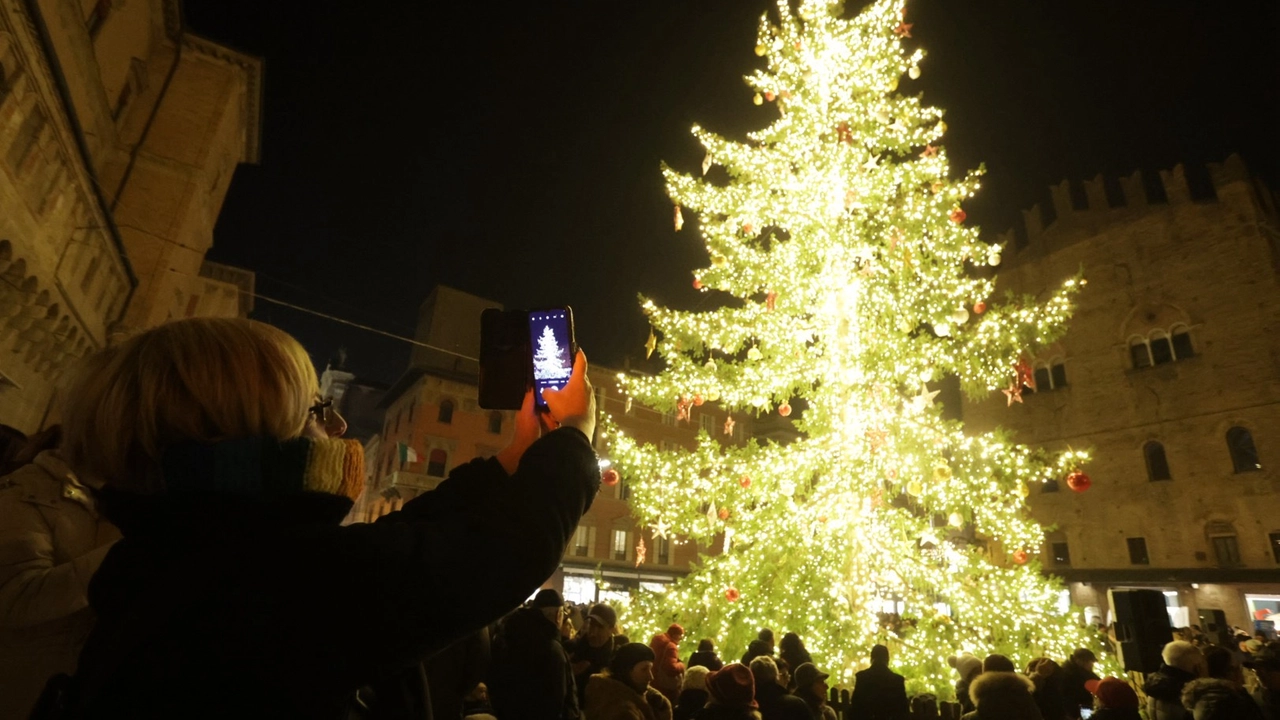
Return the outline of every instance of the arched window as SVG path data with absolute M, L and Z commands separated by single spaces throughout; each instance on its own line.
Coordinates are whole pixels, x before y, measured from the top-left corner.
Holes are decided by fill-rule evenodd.
M 503 416 L 501 412 L 497 411 L 493 411 L 489 413 L 488 420 L 488 431 L 493 434 L 499 434 L 502 432 Z
M 1227 432 L 1226 439 L 1233 466 L 1235 473 L 1251 472 L 1261 470 L 1258 454 L 1249 430 L 1239 426 L 1230 428 Z
M 1174 361 L 1172 346 L 1169 337 L 1163 330 L 1153 330 L 1149 338 L 1150 353 L 1153 364 L 1158 365 L 1164 364 Z
M 1134 369 L 1138 369 L 1149 367 L 1153 364 L 1149 347 L 1146 338 L 1138 336 L 1134 336 L 1129 340 L 1131 360 Z
M 435 477 L 444 477 L 447 463 L 447 452 L 443 449 L 436 448 L 429 453 L 426 474 Z
M 1032 392 L 1045 392 L 1064 388 L 1067 384 L 1067 380 L 1064 361 L 1059 357 L 1049 361 L 1041 361 L 1036 364 L 1034 372 L 1035 388 Z M 1029 387 L 1024 390 L 1031 390 Z
M 1237 536 L 1234 527 L 1228 522 L 1217 521 L 1206 524 L 1206 534 L 1212 547 L 1217 564 L 1222 567 L 1234 567 L 1240 565 L 1240 559 Z
M 441 402 L 438 413 L 438 422 L 445 424 L 451 424 L 454 411 L 454 401 L 446 399 Z
M 1194 349 L 1189 331 L 1186 326 L 1179 325 L 1172 328 L 1171 332 L 1173 352 L 1175 360 L 1182 360 L 1190 358 L 1195 355 Z
M 1160 442 L 1152 441 L 1145 444 L 1143 450 L 1148 477 L 1150 482 L 1172 480 L 1164 448 Z

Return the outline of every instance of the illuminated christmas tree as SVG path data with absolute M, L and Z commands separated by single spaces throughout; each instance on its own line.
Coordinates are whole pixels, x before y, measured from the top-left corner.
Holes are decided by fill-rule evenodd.
M 688 313 L 641 300 L 655 331 L 647 347 L 666 363 L 660 376 L 620 378 L 631 397 L 690 421 L 695 407 L 711 400 L 735 413 L 790 415 L 795 401 L 802 438 L 788 444 L 732 442 L 732 421 L 702 437 L 696 451 L 666 451 L 636 442 L 606 422 L 611 457 L 632 488 L 631 503 L 646 534 L 694 541 L 713 551 L 667 593 L 640 593 L 629 611 L 632 626 L 645 633 L 678 619 L 691 639 L 716 637 L 728 658 L 738 655 L 761 627 L 799 631 L 816 660 L 846 682 L 876 642 L 889 645 L 913 692 L 930 691 L 949 698 L 954 677 L 944 658 L 962 652 L 1008 654 L 1019 666 L 1044 653 L 1060 660 L 1092 639 L 1062 603 L 1061 584 L 1042 575 L 1036 561 L 1044 531 L 1025 512 L 1029 486 L 1070 475 L 1073 489 L 1087 485 L 1081 452 L 1049 453 L 1012 444 L 1004 433 L 968 435 L 935 404 L 937 382 L 950 375 L 973 398 L 1004 390 L 1011 405 L 1033 381 L 1025 359 L 1062 334 L 1080 278 L 1069 278 L 1046 302 L 1014 297 L 992 302 L 993 281 L 979 270 L 1000 262 L 1000 248 L 985 244 L 966 222 L 962 203 L 978 189 L 977 173 L 953 179 L 940 141 L 946 130 L 940 111 L 899 90 L 919 75 L 924 52 L 903 47 L 912 27 L 899 0 L 881 0 L 849 19 L 838 0 L 802 0 L 797 12 L 780 0 L 777 15 L 762 17 L 756 51 L 768 65 L 747 78 L 757 103 L 775 106 L 778 119 L 740 141 L 694 127 L 707 153 L 699 175 L 664 168 L 678 229 L 695 216 L 711 262 L 695 274 L 694 286 L 710 294 L 714 309 Z
M 546 325 L 537 342 L 538 346 L 533 357 L 535 376 L 540 379 L 561 379 L 569 376 L 572 371 L 572 363 L 568 362 L 567 355 L 567 349 L 560 347 L 551 326 Z

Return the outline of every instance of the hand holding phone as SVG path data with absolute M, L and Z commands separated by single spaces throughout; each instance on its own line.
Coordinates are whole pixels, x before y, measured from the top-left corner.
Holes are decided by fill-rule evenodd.
M 576 427 L 590 440 L 593 436 L 596 420 L 596 408 L 595 395 L 587 375 L 587 361 L 584 353 L 579 349 L 575 356 L 570 378 L 562 389 L 548 388 L 541 390 L 548 414 L 559 426 Z

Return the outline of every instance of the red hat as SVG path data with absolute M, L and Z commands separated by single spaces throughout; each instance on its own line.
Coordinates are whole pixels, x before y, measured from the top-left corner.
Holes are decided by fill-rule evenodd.
M 1101 701 L 1101 707 L 1115 709 L 1130 709 L 1137 710 L 1139 706 L 1139 700 L 1135 691 L 1123 679 L 1111 677 L 1098 680 L 1090 680 L 1085 683 L 1085 687 Z
M 723 667 L 721 670 L 710 673 L 706 679 L 706 686 L 710 697 L 724 706 L 754 708 L 758 705 L 754 699 L 755 687 L 754 677 L 748 668 L 740 663 L 733 663 Z
M 669 626 L 666 632 L 667 636 L 674 638 L 683 637 L 685 631 L 681 625 L 674 623 Z

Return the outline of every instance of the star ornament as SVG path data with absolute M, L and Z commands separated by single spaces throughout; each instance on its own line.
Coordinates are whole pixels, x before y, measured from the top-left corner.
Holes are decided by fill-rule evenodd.
M 731 416 L 726 418 L 723 428 L 723 434 L 727 436 L 732 436 L 734 432 L 736 422 Z
M 1011 406 L 1014 402 L 1023 403 L 1022 392 L 1022 386 L 1016 382 L 1010 387 L 1001 391 L 1006 395 L 1007 401 L 1007 407 Z
M 642 536 L 635 549 L 635 566 L 638 567 L 645 562 L 647 552 L 645 543 Z
M 649 359 L 653 353 L 656 347 L 656 337 L 652 327 L 648 337 L 644 345 L 646 352 L 646 359 Z
M 874 429 L 867 431 L 866 435 L 870 444 L 872 452 L 877 451 L 886 445 L 888 436 L 888 431 L 881 429 Z
M 670 531 L 670 524 L 660 518 L 650 526 L 656 538 L 665 539 Z
M 924 158 L 932 157 L 936 156 L 938 148 L 934 146 L 927 144 L 922 152 L 919 157 Z
M 911 31 L 913 23 L 900 22 L 898 26 L 894 30 L 896 35 L 901 38 L 912 38 Z
M 923 412 L 934 404 L 934 400 L 941 391 L 929 391 L 926 385 L 922 383 L 920 394 L 911 400 L 911 407 L 914 412 L 918 414 Z

